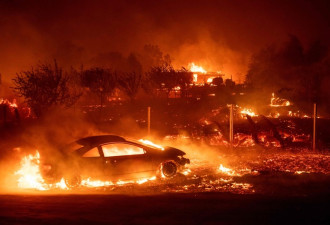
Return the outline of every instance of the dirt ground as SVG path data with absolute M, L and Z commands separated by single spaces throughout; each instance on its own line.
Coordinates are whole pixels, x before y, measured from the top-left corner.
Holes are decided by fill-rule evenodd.
M 241 195 L 226 193 L 202 193 L 180 194 L 164 194 L 141 196 L 121 195 L 0 195 L 0 224 L 94 224 L 329 224 L 329 203 L 330 197 L 329 192 L 310 196 L 302 196 L 296 197 L 260 195 Z

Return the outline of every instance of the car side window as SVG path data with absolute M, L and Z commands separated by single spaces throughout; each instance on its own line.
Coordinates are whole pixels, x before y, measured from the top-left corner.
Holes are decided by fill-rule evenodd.
M 145 154 L 145 151 L 140 147 L 132 145 L 119 143 L 115 143 L 117 144 L 111 144 L 103 145 L 102 148 L 104 155 L 104 157 L 118 156 L 133 155 L 140 155 Z
M 82 157 L 100 157 L 99 151 L 98 151 L 97 147 L 96 147 L 92 149 L 83 154 Z

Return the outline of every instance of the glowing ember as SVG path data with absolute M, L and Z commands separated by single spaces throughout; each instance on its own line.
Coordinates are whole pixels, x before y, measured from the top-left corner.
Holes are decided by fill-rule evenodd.
M 221 164 L 220 163 L 219 170 L 220 172 L 225 174 L 229 176 L 234 176 L 235 175 L 235 171 L 234 171 L 231 169 L 225 167 Z
M 162 146 L 155 144 L 152 142 L 148 140 L 140 139 L 139 141 L 144 144 L 147 145 L 154 147 L 161 150 L 165 150 L 164 149 Z
M 115 185 L 110 181 L 103 181 L 97 180 L 93 181 L 89 178 L 86 179 L 81 181 L 81 185 L 85 187 L 101 187 Z

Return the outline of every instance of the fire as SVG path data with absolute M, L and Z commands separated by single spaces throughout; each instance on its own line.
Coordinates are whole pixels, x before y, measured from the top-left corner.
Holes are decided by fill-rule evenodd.
M 275 97 L 275 93 L 272 93 L 271 101 L 270 106 L 273 107 L 277 107 L 290 106 L 291 104 L 291 102 L 285 99 L 282 99 L 278 97 Z
M 210 77 L 212 78 L 208 78 L 206 82 L 209 83 L 211 83 L 213 81 L 214 77 Z
M 154 147 L 161 150 L 165 150 L 164 149 L 162 146 L 155 144 L 152 142 L 148 140 L 140 139 L 139 141 L 144 144 L 147 145 Z
M 189 64 L 190 70 L 192 72 L 194 72 L 193 77 L 193 82 L 196 83 L 198 82 L 198 74 L 196 73 L 201 73 L 205 74 L 208 72 L 205 69 L 200 66 L 195 65 L 193 62 Z M 212 82 L 213 78 L 212 80 L 209 81 L 209 80 L 206 82 Z
M 41 174 L 40 167 L 40 155 L 38 150 L 35 155 L 31 154 L 25 157 L 21 161 L 21 166 L 19 170 L 14 173 L 19 176 L 18 181 L 18 187 L 24 189 L 33 189 L 43 191 L 54 189 L 69 190 L 63 177 L 58 183 L 52 184 L 48 184 L 43 178 Z M 80 186 L 89 188 L 96 187 L 104 187 L 109 186 L 131 184 L 139 184 L 137 185 L 143 184 L 147 182 L 156 180 L 156 176 L 138 179 L 136 180 L 126 180 L 124 181 L 120 180 L 116 182 L 109 181 L 93 180 L 89 177 L 81 181 Z
M 17 172 L 16 170 L 15 174 L 20 176 L 18 179 L 18 187 L 24 189 L 34 189 L 43 191 L 51 189 L 51 188 L 68 189 L 63 178 L 58 183 L 52 184 L 47 184 L 43 178 L 40 171 L 40 155 L 38 151 L 37 151 L 35 155 L 31 154 L 25 157 L 21 160 L 21 167 Z
M 193 74 L 193 81 L 195 84 L 198 80 L 198 75 L 197 74 Z
M 190 64 L 190 71 L 193 72 L 197 72 L 206 74 L 208 72 L 200 66 L 195 65 L 193 62 Z
M 225 167 L 221 164 L 220 163 L 219 170 L 220 172 L 225 174 L 229 176 L 234 176 L 235 175 L 235 171 L 234 171 L 231 169 Z
M 21 162 L 21 168 L 14 174 L 20 175 L 20 177 L 18 180 L 18 187 L 23 188 L 27 188 L 41 190 L 47 190 L 47 186 L 44 181 L 40 172 L 39 166 L 40 162 L 40 155 L 38 151 L 35 155 L 30 155 L 26 157 L 23 158 Z
M 244 108 L 239 112 L 242 114 L 246 114 L 252 117 L 254 117 L 258 116 L 254 111 L 253 113 L 252 109 Z
M 0 99 L 0 105 L 5 104 L 9 106 L 11 108 L 18 108 L 18 106 L 16 102 L 16 99 L 12 99 L 14 100 L 11 102 L 7 99 Z

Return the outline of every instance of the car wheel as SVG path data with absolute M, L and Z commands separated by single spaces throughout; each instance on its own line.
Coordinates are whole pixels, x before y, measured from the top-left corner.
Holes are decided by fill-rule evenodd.
M 166 177 L 167 178 L 169 178 L 175 176 L 177 172 L 177 165 L 175 163 L 168 161 L 170 162 L 164 162 L 161 166 L 161 171 L 162 175 Z
M 68 188 L 74 188 L 79 187 L 79 186 L 81 183 L 81 177 L 78 175 L 72 175 L 65 177 L 65 183 Z

